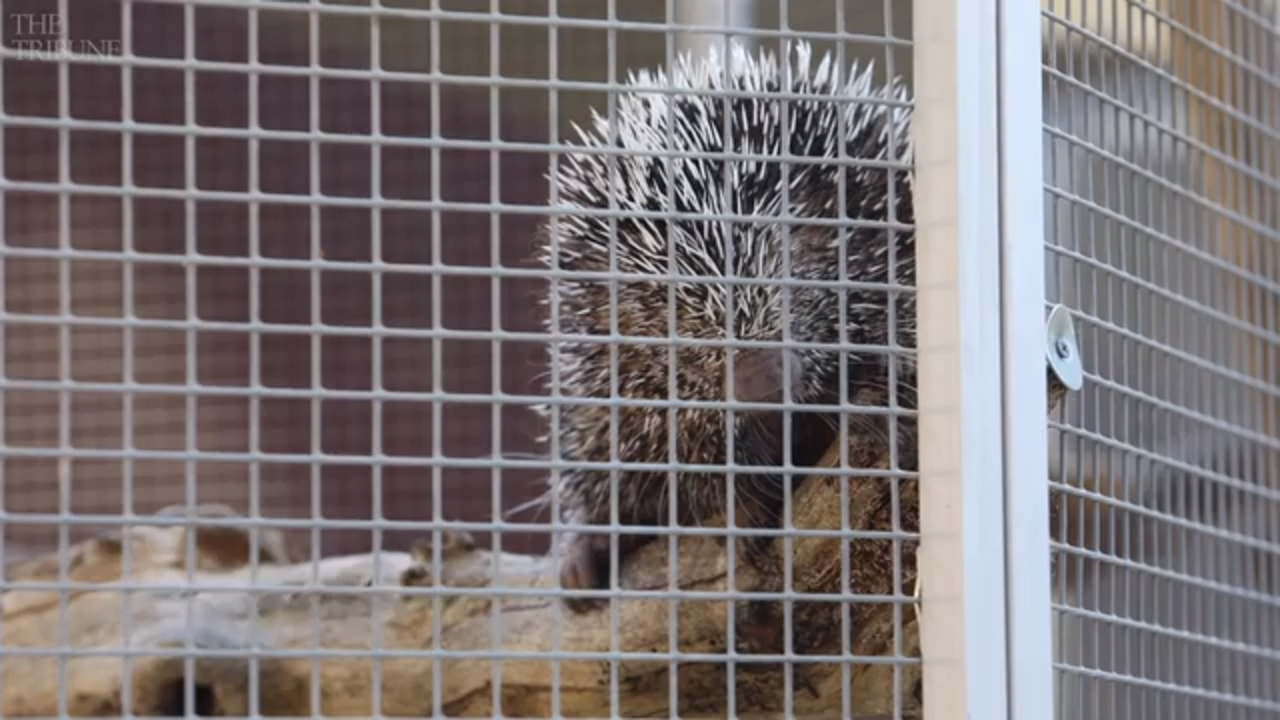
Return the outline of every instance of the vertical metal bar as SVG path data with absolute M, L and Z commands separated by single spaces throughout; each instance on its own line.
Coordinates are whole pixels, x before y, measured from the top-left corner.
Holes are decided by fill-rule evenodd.
M 125 194 L 121 199 L 122 241 L 122 316 L 129 324 L 137 321 L 135 256 L 137 248 L 134 194 L 137 190 L 133 171 L 135 162 L 133 125 L 134 119 L 133 68 L 121 67 L 120 111 L 122 124 L 127 128 L 120 133 L 121 155 L 121 186 Z M 121 428 L 121 448 L 129 452 L 137 447 L 136 428 L 137 334 L 131 324 L 121 332 L 122 352 L 121 381 L 123 385 Z M 138 468 L 131 457 L 122 461 L 121 501 L 122 515 L 131 519 L 136 513 L 135 480 Z M 120 35 L 122 56 L 129 57 L 133 52 L 132 29 L 133 9 L 132 0 L 120 3 Z M 133 641 L 133 592 L 125 591 L 121 595 L 120 634 L 122 645 L 127 646 Z M 134 663 L 132 658 L 126 657 L 122 661 L 121 706 L 127 713 L 133 711 L 135 699 L 133 691 Z M 120 577 L 127 582 L 133 582 L 136 562 L 133 543 L 123 543 L 121 547 L 121 564 Z
M 74 294 L 71 253 L 73 249 L 71 199 L 68 187 L 72 179 L 70 150 L 71 134 L 69 130 L 58 129 L 58 181 L 61 187 L 57 195 L 57 222 L 58 248 L 62 257 L 58 262 L 58 375 L 57 444 L 63 456 L 57 460 L 57 507 L 58 513 L 57 542 L 59 562 L 58 583 L 63 586 L 58 593 L 58 687 L 67 687 L 69 681 L 70 615 L 71 593 L 65 586 L 70 580 L 70 562 L 73 478 L 72 473 L 76 466 L 71 459 L 74 400 L 71 388 L 75 379 L 73 370 L 74 354 L 71 326 L 74 313 Z M 64 121 L 71 118 L 70 67 L 68 60 L 60 58 L 57 64 L 57 117 Z M 58 17 L 63 19 L 63 33 L 68 19 L 68 0 L 58 0 L 56 11 Z M 68 713 L 68 693 L 59 693 L 57 704 L 59 716 Z
M 1000 276 L 996 0 L 915 0 L 913 11 L 916 108 L 914 116 L 916 225 L 918 235 L 919 429 L 920 462 L 923 694 L 927 699 L 930 720 L 1008 718 L 1004 555 Z
M 889 0 L 882 3 L 883 23 L 882 31 L 886 41 L 883 49 L 885 77 L 890 78 L 900 77 L 894 62 L 896 47 L 887 40 L 894 37 L 893 9 Z M 893 656 L 900 657 L 906 656 L 903 606 L 896 603 L 893 607 Z M 901 716 L 904 707 L 905 665 L 896 663 L 893 669 L 893 709 L 896 716 Z M 889 467 L 896 470 L 903 468 L 903 459 L 899 453 L 900 442 L 899 423 L 891 421 L 888 426 Z M 894 587 L 903 588 L 903 542 L 894 539 L 891 566 Z M 897 236 L 891 232 L 888 236 L 887 261 L 890 269 L 889 277 L 897 277 L 902 262 L 909 260 L 899 256 Z M 890 484 L 890 506 L 893 518 L 902 518 L 902 479 L 894 478 Z M 898 205 L 895 183 L 891 181 L 887 183 L 888 206 L 891 210 L 888 219 L 892 222 L 900 222 L 904 220 L 896 209 Z M 911 140 L 890 131 L 887 135 L 889 157 L 901 157 L 899 148 Z M 889 345 L 900 345 L 900 338 L 895 313 L 889 312 L 886 335 Z M 887 380 L 889 388 L 899 388 L 901 380 L 897 363 L 891 362 L 888 366 Z M 890 392 L 888 396 L 887 407 L 891 413 L 898 413 L 903 407 L 898 392 Z M 847 251 L 840 263 L 847 268 Z M 842 500 L 846 516 L 848 501 L 845 496 Z M 892 529 L 901 530 L 901 524 L 896 520 Z M 842 587 L 850 587 L 848 580 L 842 579 Z M 847 207 L 846 200 L 841 200 L 841 207 Z M 916 581 L 918 585 L 919 575 L 917 567 Z M 848 319 L 840 321 L 844 326 Z M 847 317 L 846 301 L 844 310 Z
M 495 397 L 490 410 L 490 456 L 496 460 L 502 457 L 504 404 L 496 399 L 504 390 L 504 344 L 501 338 L 503 325 L 502 250 L 502 212 L 490 213 L 489 224 L 489 256 L 494 271 L 490 279 L 490 325 L 491 391 Z M 498 147 L 502 137 L 502 93 L 499 86 L 502 73 L 502 38 L 501 5 L 499 0 L 490 0 L 490 12 L 495 19 L 490 23 L 488 49 L 489 140 L 492 144 L 489 153 L 489 200 L 496 205 L 503 203 L 502 180 L 502 155 Z M 503 472 L 496 461 L 490 473 L 491 493 L 491 514 L 496 524 L 503 522 Z M 503 663 L 491 663 L 491 700 L 493 713 L 503 715 Z M 500 603 L 494 602 L 489 615 L 491 639 L 494 647 L 503 647 L 503 629 Z M 492 531 L 493 578 L 501 578 L 498 552 L 502 553 L 504 529 L 496 528 Z M 554 43 L 548 47 L 548 54 L 556 52 Z
M 246 401 L 249 415 L 246 431 L 248 453 L 262 453 L 262 403 L 258 391 L 263 387 L 262 368 L 262 332 L 256 328 L 248 332 L 248 354 L 247 385 L 254 391 Z M 260 266 L 262 258 L 262 203 L 252 199 L 248 204 L 248 318 L 251 326 L 258 326 L 262 319 L 262 274 Z M 247 87 L 247 126 L 254 133 L 262 130 L 261 111 L 261 63 L 260 40 L 261 29 L 259 11 L 251 8 L 247 13 L 247 63 L 249 67 Z M 260 463 L 248 463 L 248 516 L 252 522 L 262 521 L 262 468 Z M 248 659 L 249 675 L 247 712 L 252 715 L 261 715 L 261 657 L 252 653 Z M 261 174 L 263 159 L 260 140 L 252 137 L 248 142 L 248 191 L 255 195 L 262 191 Z M 261 540 L 264 530 L 260 527 L 251 533 L 250 556 L 253 561 L 250 568 L 251 582 L 260 583 L 258 560 L 261 556 Z M 251 615 L 249 632 L 255 637 L 259 636 L 260 624 L 257 615 Z
M 430 328 L 438 333 L 443 327 L 443 213 L 438 206 L 444 196 L 442 189 L 442 149 L 434 144 L 430 150 L 429 181 L 432 202 L 437 206 L 431 210 Z M 429 9 L 435 14 L 430 23 L 429 60 L 430 93 L 429 114 L 430 138 L 438 144 L 442 139 L 442 31 L 440 0 L 432 0 Z M 431 467 L 431 541 L 433 566 L 440 567 L 442 538 L 438 528 L 442 519 L 443 497 L 443 467 L 434 463 Z M 443 630 L 443 598 L 438 591 L 439 583 L 434 581 L 431 596 L 432 612 L 432 653 L 438 656 L 443 648 L 440 640 Z M 434 400 L 431 404 L 431 457 L 444 457 L 443 404 Z M 439 395 L 444 390 L 443 343 L 437 336 L 431 339 L 431 392 Z M 443 694 L 445 686 L 442 663 L 436 661 L 432 666 L 432 713 L 436 718 L 444 715 Z
M 323 369 L 321 354 L 324 348 L 322 329 L 324 315 L 322 286 L 325 278 L 319 263 L 323 253 L 322 204 L 318 201 L 322 196 L 322 159 L 320 138 L 324 125 L 321 116 L 321 94 L 327 86 L 321 83 L 319 73 L 322 66 L 321 42 L 325 34 L 322 29 L 322 7 L 314 2 L 307 14 L 308 58 L 308 106 L 307 119 L 310 138 L 308 144 L 309 194 L 313 202 L 309 204 L 308 300 L 309 320 L 309 418 L 308 446 L 310 453 L 309 472 L 312 526 L 310 536 L 310 556 L 312 582 L 318 582 L 318 572 L 322 551 L 324 473 L 320 458 L 324 452 L 323 431 L 323 414 L 326 408 L 321 394 L 324 388 Z M 310 666 L 312 717 L 318 717 L 322 706 L 321 681 L 321 663 L 318 657 Z M 319 649 L 322 637 L 318 604 L 313 602 L 309 607 L 312 647 Z
M 846 657 L 854 655 L 854 616 L 852 603 L 841 603 L 840 618 L 841 653 Z M 841 717 L 850 717 L 853 713 L 853 663 L 843 663 L 840 668 Z M 840 543 L 840 588 L 851 588 L 853 573 L 852 543 Z M 850 482 L 839 482 L 840 529 L 845 532 L 851 532 Z M 843 345 L 849 342 L 849 307 L 847 292 L 841 299 L 837 320 L 839 324 L 838 342 Z M 845 43 L 838 43 L 835 52 L 841 74 L 850 74 L 850 50 Z M 839 173 L 837 207 L 847 209 L 849 188 L 847 173 Z M 837 276 L 843 283 L 848 281 L 848 243 L 842 243 L 838 251 L 839 267 L 845 269 Z M 846 17 L 846 3 L 836 2 L 834 25 L 842 31 L 849 27 Z M 839 142 L 841 160 L 849 160 L 849 129 L 841 123 Z M 849 443 L 839 443 L 837 468 L 849 468 Z M 850 422 L 849 413 L 840 413 L 837 427 L 838 437 L 849 437 Z M 839 363 L 838 388 L 849 388 L 849 363 Z M 901 672 L 895 669 L 894 678 L 895 687 L 900 683 Z M 886 77 L 894 77 L 892 67 L 886 67 Z M 889 12 L 889 0 L 885 0 L 886 19 Z M 841 212 L 841 218 L 848 219 L 848 212 Z M 901 625 L 895 625 L 895 634 L 900 630 Z M 884 29 L 887 37 L 889 30 L 887 23 Z M 896 563 L 895 572 L 902 564 Z M 900 648 L 895 641 L 895 652 Z M 896 583 L 901 576 L 895 576 Z
M 8 226 L 7 209 L 9 198 L 6 193 L 0 192 L 0 231 L 0 266 L 0 488 L 11 488 L 7 471 L 9 456 L 9 432 L 6 426 L 9 401 L 9 384 L 8 353 L 11 346 L 7 320 L 10 305 L 7 268 L 8 242 Z M 6 129 L 9 124 L 9 110 L 3 69 L 0 67 L 0 190 L 8 183 L 8 171 L 4 149 L 7 145 Z M 8 507 L 8 492 L 0 492 L 0 528 L 7 528 L 10 522 Z M 7 532 L 0 530 L 0 559 L 7 565 L 9 556 L 6 541 Z M 0 574 L 0 582 L 7 592 L 9 580 L 8 572 Z M 0 672 L 0 697 L 5 693 L 5 673 Z M 0 615 L 0 637 L 4 636 L 6 629 L 2 612 Z M 125 690 L 123 698 L 126 703 L 130 700 L 130 692 Z M 126 665 L 125 678 L 127 681 L 129 669 Z
M 386 549 L 386 540 L 379 522 L 385 520 L 385 466 L 381 461 L 385 456 L 384 414 L 386 405 L 381 398 L 386 391 L 384 374 L 385 348 L 383 336 L 378 332 L 385 326 L 383 268 L 384 259 L 383 234 L 383 213 L 381 207 L 372 207 L 370 211 L 370 323 L 373 334 L 369 339 L 371 375 L 370 389 L 376 397 L 370 402 L 371 420 L 370 455 L 379 460 L 371 466 L 371 518 L 376 523 L 371 530 L 372 552 L 372 577 L 381 578 L 384 572 L 383 555 Z M 370 88 L 369 96 L 370 168 L 370 195 L 376 202 L 384 199 L 382 158 L 386 147 L 380 141 L 384 138 L 382 127 L 383 86 L 378 78 L 382 71 L 382 57 L 384 41 L 380 0 L 373 0 L 368 20 Z M 384 708 L 384 664 L 378 654 L 388 645 L 382 623 L 373 623 L 371 649 L 374 656 L 371 663 L 372 688 L 370 714 L 380 715 Z
M 997 23 L 1000 260 L 1004 410 L 1004 454 L 1009 711 L 1012 718 L 1052 718 L 1054 703 L 1049 529 L 1048 436 L 1045 414 L 1045 280 L 1042 58 L 1040 7 L 1015 0 L 998 0 Z
M 186 263 L 184 275 L 184 309 L 188 328 L 184 333 L 184 382 L 188 391 L 184 395 L 183 410 L 184 448 L 184 517 L 194 517 L 198 494 L 197 481 L 199 444 L 198 431 L 199 403 L 197 394 L 200 344 L 199 323 L 200 318 L 199 267 L 194 263 Z M 197 141 L 200 75 L 193 68 L 184 72 L 184 190 L 188 196 L 185 202 L 185 258 L 194 260 L 200 253 L 198 213 L 203 205 L 195 198 L 199 188 L 199 155 Z M 195 683 L 194 613 L 189 609 L 184 613 L 183 674 L 183 707 L 185 715 L 194 715 L 196 702 Z M 186 5 L 183 9 L 184 61 L 192 68 L 201 54 L 197 51 L 196 15 L 200 8 Z M 184 580 L 193 583 L 197 557 L 196 532 L 187 531 L 185 535 L 183 570 Z
M 706 55 L 713 46 L 723 55 L 729 38 L 722 34 L 692 32 L 686 29 L 691 26 L 722 27 L 733 29 L 755 27 L 757 12 L 755 0 L 682 0 L 674 3 L 674 13 L 673 18 L 680 29 L 676 34 L 675 49 L 677 54 L 687 52 L 695 56 Z M 737 42 L 750 42 L 750 38 L 736 38 Z M 787 0 L 781 0 L 784 14 Z
M 559 160 L 558 149 L 561 121 L 559 84 L 560 70 L 556 49 L 559 36 L 559 25 L 554 21 L 559 19 L 558 0 L 548 0 L 548 17 L 552 19 L 547 28 L 549 90 L 547 100 L 548 155 L 547 162 L 549 173 L 555 173 Z M 555 335 L 560 335 L 557 283 L 559 250 L 558 216 L 552 213 L 548 219 L 549 259 L 547 293 L 548 330 Z M 561 612 L 554 615 L 551 637 L 550 690 L 550 710 L 553 718 L 561 715 L 561 664 L 560 659 L 564 617 Z M 548 459 L 560 458 L 560 404 L 554 402 L 549 413 L 546 439 Z M 561 514 L 558 496 L 553 493 L 548 504 L 547 514 L 552 554 L 557 552 L 561 534 L 559 527 Z M 561 396 L 560 384 L 561 370 L 556 354 L 550 353 L 547 369 L 547 392 L 550 399 L 559 400 Z M 554 207 L 559 199 L 558 183 L 551 182 L 547 189 L 548 206 Z M 608 81 L 613 83 L 614 77 L 610 74 Z

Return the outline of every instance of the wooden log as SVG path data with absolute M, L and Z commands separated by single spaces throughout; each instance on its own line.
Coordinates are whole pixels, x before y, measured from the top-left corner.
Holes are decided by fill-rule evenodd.
M 187 528 L 139 526 L 74 547 L 70 573 L 76 588 L 59 607 L 57 558 L 44 558 L 10 570 L 11 588 L 4 597 L 3 709 L 8 716 L 57 715 L 62 691 L 70 715 L 173 715 L 184 709 L 185 642 L 200 650 L 192 664 L 197 711 L 211 716 L 251 713 L 251 676 L 256 665 L 257 710 L 266 715 L 307 715 L 315 708 L 325 715 L 370 715 L 379 688 L 382 714 L 405 716 L 431 715 L 438 705 L 450 716 L 489 716 L 499 701 L 503 715 L 549 717 L 557 687 L 563 716 L 611 716 L 611 663 L 601 658 L 562 660 L 557 685 L 550 653 L 558 636 L 562 653 L 608 653 L 615 635 L 609 610 L 577 616 L 562 611 L 555 593 L 554 559 L 476 549 L 465 533 L 443 531 L 438 574 L 429 543 L 410 553 L 391 552 L 325 559 L 313 566 L 266 553 L 255 566 L 244 553 L 232 568 L 228 549 L 249 547 L 230 525 L 196 535 L 201 569 L 190 575 L 182 564 Z M 919 666 L 912 662 L 899 670 L 881 660 L 895 653 L 911 658 L 919 654 L 909 596 L 914 579 L 914 551 L 908 542 L 876 539 L 848 540 L 853 592 L 898 596 L 898 602 L 850 604 L 852 653 L 872 660 L 848 666 L 856 718 L 892 713 L 896 675 L 908 690 L 916 684 Z M 895 502 L 887 479 L 816 475 L 797 490 L 795 526 L 838 530 L 841 484 L 848 484 L 851 526 L 880 531 L 893 529 L 892 507 L 903 510 L 896 523 L 902 532 L 918 531 L 913 481 L 901 481 Z M 617 663 L 619 714 L 640 717 L 667 713 L 671 698 L 669 661 L 630 657 Z M 665 652 L 671 647 L 670 600 L 640 597 L 616 600 L 618 647 L 630 653 Z M 724 654 L 730 604 L 718 598 L 676 602 L 677 650 L 687 653 Z M 709 658 L 701 662 L 682 661 L 676 674 L 681 714 L 723 717 L 728 696 L 725 660 Z M 840 593 L 841 537 L 806 537 L 793 540 L 796 592 Z M 710 535 L 678 539 L 679 586 L 686 591 L 726 591 L 727 567 L 723 545 Z M 840 717 L 842 663 L 794 664 L 795 714 Z M 799 655 L 840 654 L 841 602 L 796 602 L 794 650 Z M 736 673 L 738 715 L 780 713 L 785 707 L 785 671 L 769 664 L 766 670 Z M 661 539 L 642 550 L 622 576 L 626 591 L 667 588 L 668 543 Z M 121 580 L 121 537 L 133 542 L 135 553 L 129 580 Z M 517 657 L 431 657 L 435 646 L 448 652 L 510 653 Z M 136 657 L 126 679 L 124 648 L 153 650 L 152 657 Z M 737 571 L 739 588 L 761 585 L 746 566 Z M 58 646 L 67 647 L 65 674 L 59 674 Z M 903 585 L 893 584 L 895 544 Z M 460 595 L 456 589 L 495 589 L 491 593 Z M 902 693 L 907 713 L 916 712 L 909 692 Z M 501 588 L 524 590 L 526 594 L 501 596 Z M 441 681 L 439 697 L 432 692 L 437 670 Z M 390 654 L 377 658 L 378 638 Z

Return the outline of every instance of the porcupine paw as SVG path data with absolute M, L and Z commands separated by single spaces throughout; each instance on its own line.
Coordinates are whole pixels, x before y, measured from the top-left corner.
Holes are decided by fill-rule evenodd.
M 599 590 L 607 587 L 610 575 L 610 544 L 608 535 L 584 535 L 574 533 L 564 544 L 559 563 L 559 579 L 561 587 L 568 590 Z M 583 613 L 602 606 L 606 600 L 598 598 L 564 596 L 564 603 L 572 612 Z
M 773 600 L 747 599 L 737 603 L 736 620 L 737 651 L 744 655 L 766 654 L 771 655 L 781 654 L 784 650 L 783 623 L 781 603 Z M 756 579 L 747 587 L 738 589 L 771 592 L 782 590 L 784 573 L 780 556 L 770 536 L 745 536 L 738 541 L 743 564 L 751 568 Z M 741 666 L 744 671 L 765 671 L 775 668 L 774 663 L 746 662 Z

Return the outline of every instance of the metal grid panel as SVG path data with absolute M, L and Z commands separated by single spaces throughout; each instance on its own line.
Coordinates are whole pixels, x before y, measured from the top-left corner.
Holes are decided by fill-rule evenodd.
M 1053 436 L 1053 474 L 1068 506 L 1058 532 L 1057 638 L 1060 718 L 1265 718 L 1280 713 L 1280 494 L 1277 433 L 1277 231 L 1280 221 L 1280 8 L 1271 0 L 1047 0 L 1046 9 L 1045 121 L 1050 297 L 1077 310 L 1088 377 L 1085 391 L 1071 401 Z
M 538 348 L 531 343 L 492 344 L 472 339 L 445 340 L 437 350 L 419 331 L 433 324 L 433 301 L 412 269 L 432 260 L 475 267 L 522 262 L 536 221 L 531 215 L 502 216 L 498 226 L 510 242 L 441 245 L 421 241 L 430 226 L 431 179 L 427 177 L 430 91 L 407 81 L 382 83 L 375 98 L 366 79 L 307 76 L 312 61 L 334 68 L 369 68 L 368 20 L 338 16 L 313 25 L 299 12 L 249 13 L 215 5 L 76 3 L 65 14 L 69 42 L 85 49 L 83 62 L 61 64 L 19 56 L 6 62 L 6 111 L 23 119 L 7 131 L 9 180 L 21 183 L 78 182 L 98 186 L 67 196 L 15 186 L 8 192 L 7 333 L 9 409 L 24 422 L 11 422 L 6 507 L 16 512 L 55 512 L 56 454 L 33 452 L 66 442 L 80 449 L 67 468 L 75 486 L 67 510 L 92 514 L 147 512 L 177 501 L 260 503 L 265 515 L 416 519 L 432 512 L 422 466 L 397 462 L 429 449 L 434 416 L 407 394 L 428 392 L 434 363 L 448 365 L 445 392 L 489 392 L 492 368 L 503 362 L 508 390 L 526 386 Z M 441 203 L 488 202 L 494 180 L 510 201 L 533 205 L 544 195 L 543 164 L 530 154 L 503 153 L 496 168 L 463 147 L 441 153 L 450 180 Z M 439 132 L 459 140 L 486 143 L 491 125 L 500 125 L 510 141 L 542 142 L 545 115 L 516 119 L 479 89 L 451 86 L 439 91 Z M 454 455 L 532 451 L 534 434 L 511 422 L 491 440 L 492 414 L 488 407 L 451 403 L 440 410 L 441 441 Z M 521 303 L 494 304 L 489 288 L 449 276 L 441 289 L 456 301 L 438 311 L 448 329 L 487 329 L 497 315 L 509 330 L 533 330 L 535 318 Z M 443 479 L 450 491 L 444 512 L 488 518 L 491 506 L 488 470 L 455 468 Z M 372 215 L 357 203 L 376 189 L 393 207 L 379 214 L 382 260 L 406 267 L 377 277 L 368 271 Z M 492 224 L 482 213 L 445 209 L 440 231 L 485 238 Z M 92 51 L 92 43 L 125 39 L 138 67 L 127 75 Z M 324 552 L 367 549 L 371 537 L 367 530 L 325 532 Z M 9 524 L 11 541 L 43 544 L 55 539 L 37 522 Z M 427 35 L 425 21 L 393 28 L 385 45 L 413 46 Z M 427 61 L 416 53 L 387 51 L 388 69 L 425 72 Z M 14 17 L 60 17 L 51 3 L 6 4 Z M 66 397 L 69 427 L 59 426 L 59 378 L 88 384 Z M 537 292 L 528 277 L 494 280 L 509 297 Z M 375 118 L 395 152 L 371 153 L 367 134 Z M 375 352 L 367 331 L 375 311 L 391 335 Z M 508 501 L 519 501 L 535 474 L 515 469 Z M 349 458 L 317 469 L 306 458 L 312 450 Z M 376 372 L 393 398 L 374 404 L 368 396 Z M 304 141 L 313 122 L 334 141 L 313 146 Z M 276 71 L 250 76 L 243 65 L 252 57 Z M 272 197 L 254 207 L 245 200 L 251 184 Z M 366 460 L 375 444 L 387 457 L 376 473 Z M 103 187 L 136 185 L 128 204 Z M 138 123 L 130 144 L 119 142 L 119 123 Z M 277 458 L 256 468 L 244 461 L 249 451 Z M 320 206 L 306 203 L 313 189 L 336 198 Z M 5 27 L 15 45 L 23 32 L 16 20 Z M 191 472 L 199 492 L 190 493 L 179 479 Z M 511 542 L 537 547 L 539 538 L 513 536 Z M 323 270 L 313 262 L 318 253 L 334 262 Z M 198 69 L 186 74 L 184 94 L 183 55 Z M 320 402 L 311 387 L 333 391 Z
M 566 452 L 564 367 L 546 361 L 549 338 L 542 326 L 551 287 L 574 277 L 536 262 L 535 248 L 566 238 L 565 188 L 543 176 L 574 157 L 570 130 L 597 110 L 616 124 L 627 71 L 672 66 L 680 49 L 704 53 L 722 38 L 679 30 L 676 20 L 739 30 L 745 48 L 790 53 L 799 39 L 835 56 L 837 77 L 873 59 L 872 87 L 913 74 L 911 2 L 745 2 L 718 23 L 712 4 L 567 0 L 311 2 L 9 0 L 5 5 L 3 88 L 3 490 L 6 590 L 59 591 L 48 628 L 33 635 L 5 607 L 6 714 L 119 714 L 122 709 L 280 714 L 582 714 L 582 695 L 514 693 L 500 675 L 547 671 L 546 689 L 604 674 L 611 712 L 653 714 L 663 703 L 693 713 L 727 699 L 727 710 L 918 718 L 920 680 L 913 584 L 922 510 L 936 537 L 930 559 L 936 716 L 1004 715 L 1007 677 L 982 643 L 1003 630 L 1003 568 L 981 554 L 1005 534 L 992 469 L 1001 464 L 1000 409 L 958 389 L 979 381 L 1000 396 L 995 91 L 995 0 L 954 4 L 922 24 L 938 41 L 924 71 L 933 102 L 925 156 L 946 161 L 920 177 L 952 200 L 925 212 L 938 254 L 920 270 L 936 289 L 920 306 L 939 344 L 921 389 L 936 388 L 924 430 L 955 452 L 933 452 L 932 473 L 955 482 L 917 493 L 912 393 L 899 398 L 896 360 L 877 360 L 887 374 L 832 402 L 873 405 L 811 426 L 813 437 L 840 429 L 805 457 L 788 444 L 777 461 L 827 465 L 804 485 L 823 502 L 782 506 L 788 527 L 777 566 L 742 573 L 751 586 L 729 595 L 746 540 L 708 546 L 704 539 L 762 529 L 680 528 L 682 548 L 655 539 L 621 597 L 671 598 L 663 558 L 712 557 L 718 576 L 669 611 L 681 629 L 635 648 L 621 638 L 646 631 L 639 599 L 611 603 L 605 643 L 573 663 L 593 622 L 569 614 L 521 628 L 521 602 L 561 609 L 552 586 L 496 587 L 514 574 L 548 575 L 539 555 L 485 555 L 449 533 L 463 527 L 494 551 L 543 551 L 565 496 L 541 503 L 546 478 L 598 457 Z M 890 131 L 883 157 L 823 158 L 872 197 L 888 193 L 881 205 L 831 197 L 841 214 L 728 231 L 749 250 L 856 233 L 890 281 L 835 314 L 908 306 L 912 227 L 905 196 L 907 166 Z M 157 670 L 140 657 L 160 642 L 185 644 L 189 660 L 255 645 L 242 694 L 226 694 L 195 661 L 183 665 L 184 694 L 146 684 Z M 352 638 L 328 623 L 363 588 L 407 568 L 400 582 L 438 585 Z M 83 635 L 87 602 L 67 588 L 118 573 L 140 588 L 110 621 L 112 642 Z M 474 612 L 493 627 L 471 647 L 447 621 L 471 606 L 438 588 L 459 567 L 488 580 L 463 596 L 502 595 L 511 613 Z M 607 463 L 719 467 L 713 450 L 621 452 L 624 431 L 645 429 L 610 419 Z M 301 630 L 282 632 L 278 579 L 315 575 L 329 586 Z M 157 509 L 225 503 L 253 530 L 242 548 L 225 519 L 185 518 L 202 533 L 167 534 Z M 607 342 L 634 360 L 647 338 L 675 346 L 665 332 L 614 338 L 661 308 L 609 304 Z M 660 220 L 670 233 L 723 228 L 710 194 L 689 217 Z M 225 628 L 204 581 L 258 600 Z M 606 364 L 624 399 L 658 367 Z M 706 600 L 717 600 L 730 657 L 703 636 Z M 875 326 L 908 357 L 914 341 L 890 312 Z M 609 236 L 636 225 L 610 191 Z M 780 94 L 754 91 L 718 98 L 769 107 Z M 434 540 L 428 556 L 394 553 L 424 534 Z M 550 404 L 549 448 L 537 440 L 547 430 L 529 406 Z M 288 662 L 327 657 L 284 684 Z M 693 412 L 698 398 L 639 397 Z M 800 342 L 778 327 L 745 340 Z M 370 682 L 341 673 L 373 656 Z M 981 359 L 961 354 L 971 331 L 982 335 Z M 958 93 L 977 76 L 983 105 Z M 781 162 L 781 188 L 806 165 Z M 844 327 L 832 329 L 843 351 L 858 344 Z M 785 604 L 742 596 L 744 590 L 770 591 Z M 658 665 L 663 681 L 635 672 L 644 661 Z M 474 694 L 447 695 L 455 683 L 477 682 Z M 677 391 L 686 376 L 667 368 L 664 376 Z M 739 397 L 722 412 L 750 415 Z M 174 591 L 197 610 L 174 610 Z M 743 668 L 763 660 L 765 680 Z M 793 484 L 812 471 L 783 469 Z M 912 104 L 890 99 L 889 117 Z M 50 645 L 64 652 L 41 666 Z M 799 278 L 774 285 L 806 290 Z

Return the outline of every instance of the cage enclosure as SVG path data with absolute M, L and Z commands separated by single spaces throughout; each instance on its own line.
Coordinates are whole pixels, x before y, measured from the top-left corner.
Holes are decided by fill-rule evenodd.
M 258 0 L 9 0 L 3 3 L 0 288 L 0 557 L 5 561 L 1 709 L 6 716 L 78 715 L 1005 718 L 1179 720 L 1267 718 L 1280 711 L 1280 489 L 1277 485 L 1277 242 L 1280 236 L 1280 8 L 1274 0 L 695 0 Z

